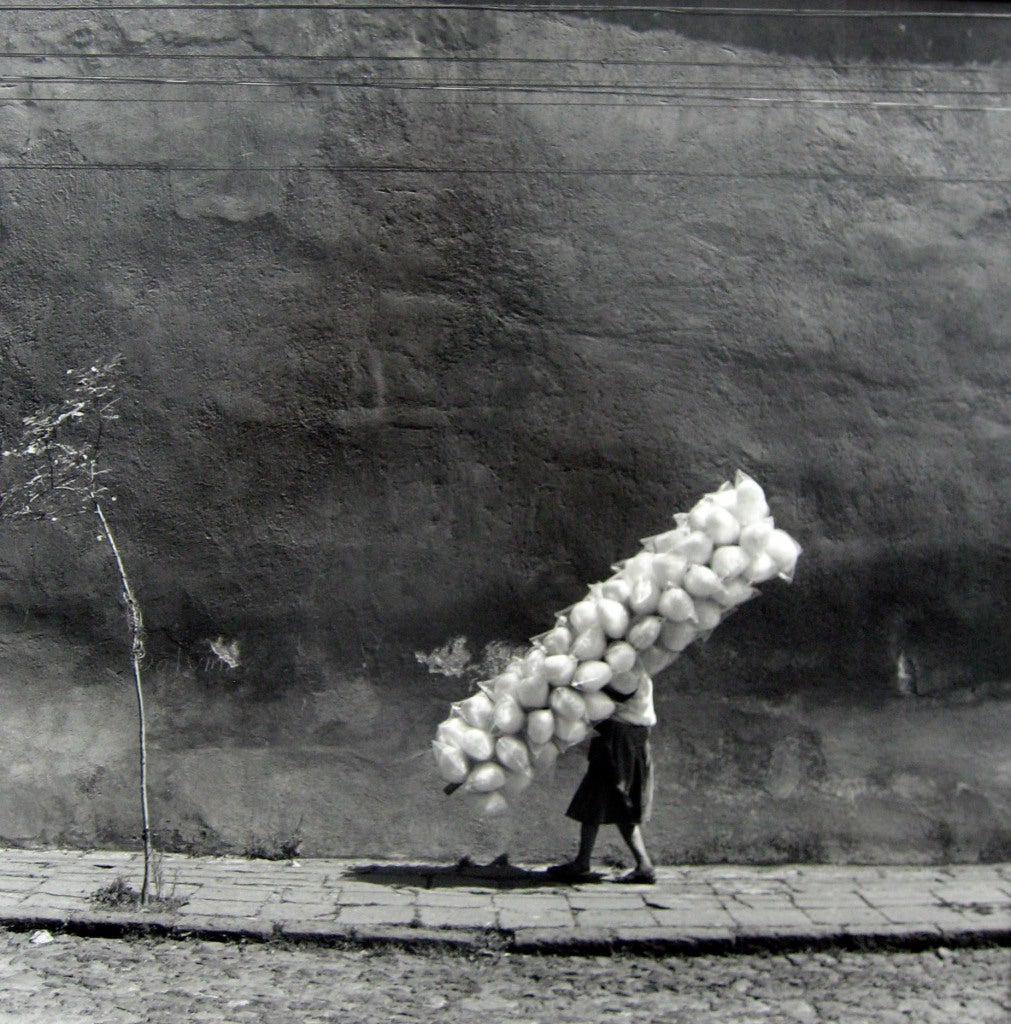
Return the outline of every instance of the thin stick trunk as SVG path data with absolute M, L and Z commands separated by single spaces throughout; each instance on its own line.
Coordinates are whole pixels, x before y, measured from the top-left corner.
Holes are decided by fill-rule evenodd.
M 119 575 L 128 618 L 131 644 L 131 657 L 138 710 L 139 738 L 140 781 L 144 862 L 143 867 L 143 878 L 140 897 L 142 905 L 148 902 L 151 854 L 151 835 L 148 796 L 147 769 L 146 724 L 141 673 L 141 662 L 144 656 L 143 623 L 140 606 L 131 587 L 122 558 L 107 519 L 96 497 L 94 507 L 114 557 Z

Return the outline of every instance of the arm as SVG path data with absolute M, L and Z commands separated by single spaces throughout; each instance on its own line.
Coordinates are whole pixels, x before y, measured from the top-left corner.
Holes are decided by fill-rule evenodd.
M 614 689 L 611 685 L 606 685 L 600 691 L 608 696 L 616 703 L 623 703 L 629 700 L 637 691 L 636 689 L 628 693 L 623 693 Z

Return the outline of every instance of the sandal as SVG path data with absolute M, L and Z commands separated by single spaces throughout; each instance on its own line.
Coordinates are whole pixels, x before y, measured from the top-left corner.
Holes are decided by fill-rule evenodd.
M 601 874 L 583 869 L 571 861 L 548 867 L 545 873 L 550 880 L 570 884 L 597 882 L 601 881 Z
M 634 884 L 651 885 L 656 883 L 656 874 L 654 870 L 650 869 L 635 869 L 613 880 L 618 884 Z

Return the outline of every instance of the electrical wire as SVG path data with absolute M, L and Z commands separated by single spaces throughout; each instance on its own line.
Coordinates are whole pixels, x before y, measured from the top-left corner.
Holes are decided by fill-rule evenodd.
M 491 167 L 391 164 L 341 164 L 315 163 L 229 165 L 211 164 L 175 164 L 157 161 L 73 163 L 13 162 L 0 162 L 0 172 L 47 171 L 67 171 L 167 173 L 251 173 L 320 172 L 343 175 L 397 175 L 519 177 L 610 178 L 619 177 L 694 180 L 715 180 L 891 183 L 904 185 L 937 184 L 959 185 L 964 184 L 1011 186 L 1011 178 L 969 175 L 906 175 L 863 173 L 801 171 L 795 170 L 766 172 L 668 169 L 625 167 Z
M 389 54 L 385 55 L 280 53 L 260 54 L 155 52 L 151 53 L 128 53 L 81 51 L 2 51 L 0 58 L 32 60 L 107 60 L 226 61 L 344 63 L 380 64 L 386 63 L 465 64 L 497 65 L 508 64 L 547 66 L 637 67 L 644 68 L 660 67 L 765 70 L 781 72 L 814 71 L 840 73 L 875 71 L 955 75 L 992 73 L 1007 69 L 990 66 L 941 65 L 911 62 L 874 63 L 870 62 L 838 63 L 827 60 L 823 63 L 771 62 L 731 60 L 698 60 L 665 58 L 659 59 L 504 56 L 471 57 L 456 55 L 427 55 Z
M 1006 90 L 932 87 L 819 86 L 781 86 L 757 82 L 732 83 L 690 82 L 671 84 L 642 82 L 534 81 L 512 81 L 500 79 L 478 79 L 451 81 L 432 79 L 345 80 L 312 78 L 295 79 L 177 78 L 148 76 L 0 75 L 0 87 L 32 86 L 48 84 L 96 86 L 240 87 L 253 89 L 288 88 L 325 88 L 339 90 L 457 91 L 556 92 L 618 93 L 630 96 L 678 95 L 715 89 L 730 93 L 763 90 L 780 94 L 833 94 L 914 95 L 933 94 L 975 96 L 1002 95 Z
M 0 6 L 0 12 L 89 12 L 142 12 L 148 14 L 184 11 L 292 11 L 405 13 L 431 11 L 468 13 L 617 15 L 624 14 L 643 14 L 685 17 L 757 17 L 799 19 L 878 19 L 908 21 L 931 19 L 1011 20 L 1011 11 L 920 10 L 902 11 L 794 8 L 772 8 L 729 6 L 714 7 L 702 6 L 631 4 L 619 3 L 575 4 L 435 2 L 383 3 L 292 2 L 288 0 L 273 2 L 231 2 L 227 0 L 194 0 L 194 2 L 170 2 L 153 5 L 134 3 L 8 3 Z
M 604 108 L 645 110 L 656 109 L 666 110 L 727 108 L 734 109 L 759 106 L 778 107 L 813 106 L 827 108 L 953 112 L 978 112 L 1001 113 L 1011 112 L 1011 106 L 999 106 L 882 101 L 819 99 L 791 99 L 755 96 L 730 98 L 712 97 L 696 97 L 692 102 L 673 102 L 669 99 L 660 99 L 647 102 L 611 101 L 511 100 L 507 98 L 485 99 L 468 99 L 467 107 L 560 107 L 578 109 Z M 0 106 L 16 102 L 31 105 L 62 103 L 93 104 L 163 104 L 217 106 L 304 106 L 313 97 L 246 98 L 194 97 L 185 98 L 155 97 L 148 98 L 126 97 L 110 97 L 94 98 L 33 95 L 29 97 L 5 98 L 0 94 Z M 445 100 L 425 99 L 429 106 L 459 107 L 458 103 Z

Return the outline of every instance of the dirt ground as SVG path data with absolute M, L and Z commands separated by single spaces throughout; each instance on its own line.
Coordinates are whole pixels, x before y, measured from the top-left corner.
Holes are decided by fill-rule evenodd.
M 499 953 L 410 952 L 393 949 L 334 949 L 166 940 L 82 938 L 56 934 L 49 943 L 34 944 L 30 933 L 0 932 L 0 1021 L 21 1024 L 54 1024 L 147 1022 L 340 1022 L 344 1024 L 437 1021 L 441 1024 L 516 1024 L 622 1022 L 811 1024 L 1004 1024 L 1011 1019 L 1011 951 L 1001 948 L 924 951 L 915 953 L 827 951 L 781 954 L 655 958 L 625 957 L 556 957 Z

